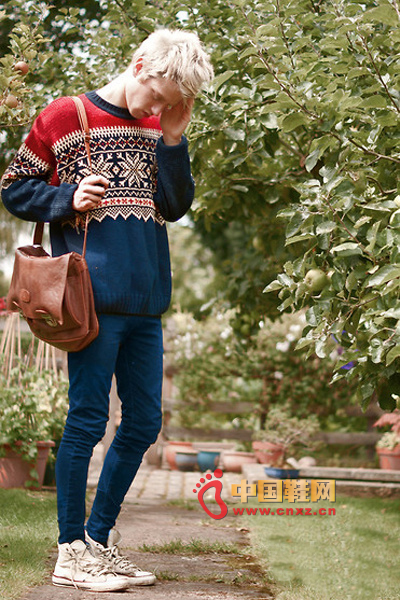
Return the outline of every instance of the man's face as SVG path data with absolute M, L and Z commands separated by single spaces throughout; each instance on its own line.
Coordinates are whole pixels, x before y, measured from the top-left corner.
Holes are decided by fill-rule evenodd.
M 159 78 L 151 78 L 143 79 L 137 76 L 133 76 L 129 78 L 125 88 L 125 97 L 126 105 L 131 115 L 137 119 L 161 114 L 164 110 L 174 106 L 182 100 L 182 95 L 177 84 L 171 80 Z

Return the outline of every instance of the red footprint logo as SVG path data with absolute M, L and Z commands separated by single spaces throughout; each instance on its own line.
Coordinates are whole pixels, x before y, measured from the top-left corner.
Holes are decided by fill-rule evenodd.
M 199 502 L 204 511 L 211 517 L 216 520 L 224 518 L 227 514 L 228 510 L 226 503 L 222 500 L 221 496 L 222 486 L 222 482 L 217 480 L 212 480 L 212 476 L 209 472 L 205 477 L 207 479 L 201 478 L 199 483 L 196 484 L 196 488 L 202 488 L 199 490 L 198 497 Z M 204 494 L 207 490 L 212 488 L 216 489 L 215 490 L 215 499 L 219 506 L 221 511 L 219 514 L 215 514 L 209 510 L 205 503 L 203 498 Z M 223 476 L 222 470 L 217 468 L 214 472 L 214 476 L 219 479 Z M 193 493 L 197 493 L 198 489 L 193 489 Z M 206 479 L 210 481 L 206 484 Z

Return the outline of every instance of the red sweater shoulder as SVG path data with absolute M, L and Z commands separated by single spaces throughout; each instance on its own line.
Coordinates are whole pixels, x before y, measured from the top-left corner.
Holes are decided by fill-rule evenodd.
M 51 149 L 58 140 L 72 131 L 80 129 L 79 121 L 76 111 L 75 105 L 72 99 L 68 97 L 62 97 L 51 102 L 37 117 L 28 136 L 25 141 L 26 146 L 46 160 L 50 160 Z
M 61 97 L 50 103 L 39 115 L 35 124 L 37 128 L 39 135 L 42 139 L 47 138 L 51 146 L 57 141 L 73 131 L 80 129 L 80 126 L 74 102 L 71 97 Z M 153 116 L 141 119 L 124 119 L 110 114 L 90 101 L 84 94 L 80 95 L 85 107 L 88 119 L 89 127 L 103 127 L 116 126 L 131 127 L 156 130 L 161 131 L 160 120 L 158 116 Z

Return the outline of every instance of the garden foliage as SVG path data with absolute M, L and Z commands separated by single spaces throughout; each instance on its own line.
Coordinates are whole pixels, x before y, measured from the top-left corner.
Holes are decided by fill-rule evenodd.
M 273 322 L 266 320 L 253 338 L 251 346 L 239 343 L 230 323 L 232 315 L 226 312 L 216 312 L 209 319 L 199 322 L 189 314 L 177 312 L 168 319 L 166 330 L 166 364 L 174 368 L 175 399 L 174 424 L 186 427 L 221 428 L 231 429 L 242 428 L 257 431 L 264 428 L 271 409 L 283 406 L 288 416 L 303 419 L 313 415 L 317 418 L 321 429 L 327 431 L 366 428 L 365 419 L 349 419 L 347 407 L 355 402 L 355 384 L 343 381 L 330 385 L 331 376 L 341 350 L 332 339 L 329 358 L 321 359 L 315 355 L 306 361 L 302 352 L 293 352 L 305 322 L 301 315 L 285 315 L 281 320 Z M 247 411 L 243 412 L 243 403 L 248 403 Z
M 40 373 L 36 368 L 27 366 L 22 363 L 11 369 L 9 377 L 4 376 L 0 371 L 0 447 L 4 444 L 10 445 L 12 449 L 24 455 L 25 460 L 34 460 L 37 455 L 36 441 L 53 441 L 60 443 L 68 409 L 68 383 L 61 373 L 57 375 L 51 371 L 44 371 Z M 0 448 L 0 452 L 5 450 Z
M 360 402 L 366 406 L 376 390 L 382 407 L 394 408 L 400 357 L 400 337 L 398 300 L 400 281 L 399 233 L 400 224 L 399 153 L 399 95 L 400 0 L 262 0 L 213 0 L 212 4 L 191 0 L 184 4 L 176 0 L 153 2 L 144 0 L 86 1 L 74 6 L 58 0 L 49 5 L 38 1 L 6 1 L 0 15 L 1 39 L 7 39 L 0 62 L 2 169 L 12 156 L 34 116 L 52 97 L 98 87 L 129 63 L 133 47 L 158 26 L 175 26 L 196 30 L 212 54 L 216 75 L 213 85 L 196 103 L 194 120 L 188 132 L 198 195 L 194 210 L 195 225 L 214 254 L 222 296 L 242 313 L 236 331 L 256 326 L 264 316 L 275 317 L 278 311 L 307 309 L 307 325 L 299 345 L 325 359 L 333 335 L 344 348 L 343 363 L 356 362 L 352 370 L 338 372 L 358 379 Z M 315 293 L 305 283 L 308 270 L 318 268 L 327 275 L 325 288 Z M 30 63 L 28 75 L 17 74 L 12 67 L 21 58 Z M 9 108 L 4 101 L 10 93 L 19 100 L 17 108 Z M 9 240 L 10 226 L 3 225 L 2 240 Z

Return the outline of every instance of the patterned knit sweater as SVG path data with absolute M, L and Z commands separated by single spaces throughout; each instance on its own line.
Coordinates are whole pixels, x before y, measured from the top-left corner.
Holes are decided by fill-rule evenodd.
M 145 119 L 134 119 L 126 109 L 113 106 L 93 92 L 80 96 L 85 104 L 91 135 L 90 146 L 94 173 L 104 175 L 111 183 L 98 207 L 90 212 L 86 257 L 91 275 L 97 312 L 150 315 L 160 315 L 168 308 L 171 292 L 171 281 L 168 242 L 165 221 L 176 221 L 189 210 L 194 197 L 194 185 L 191 175 L 187 141 L 184 137 L 178 146 L 166 146 L 163 142 L 159 119 L 153 116 Z M 74 104 L 72 98 L 64 97 L 52 102 L 36 119 L 30 132 L 1 180 L 1 198 L 7 209 L 14 215 L 24 220 L 50 222 L 52 253 L 56 256 L 71 251 L 82 252 L 83 231 L 75 226 L 76 214 L 72 207 L 73 196 L 80 180 L 90 174 L 83 138 Z

